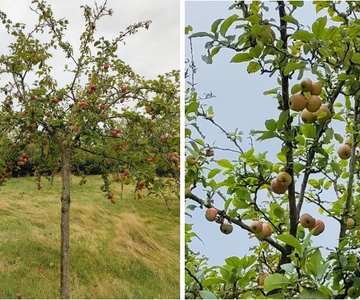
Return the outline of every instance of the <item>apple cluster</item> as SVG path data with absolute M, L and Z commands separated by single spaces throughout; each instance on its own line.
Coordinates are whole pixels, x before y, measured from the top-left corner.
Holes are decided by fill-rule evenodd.
M 205 216 L 208 221 L 212 222 L 216 221 L 216 223 L 220 224 L 220 231 L 225 234 L 227 235 L 233 232 L 233 225 L 227 222 L 223 222 L 225 221 L 223 217 L 222 216 L 218 216 L 218 212 L 216 208 L 212 207 L 206 210 Z M 191 189 L 190 192 L 191 194 Z
M 270 225 L 261 221 L 253 221 L 250 226 L 250 229 L 260 241 L 267 237 L 270 237 L 272 233 L 272 229 Z
M 272 179 L 271 184 L 271 188 L 274 193 L 279 194 L 284 194 L 287 190 L 288 186 L 292 183 L 292 178 L 289 173 L 282 171 L 283 172 L 279 172 L 276 177 Z
M 331 115 L 330 111 L 327 106 L 323 104 L 319 96 L 322 92 L 322 88 L 321 83 L 317 82 L 313 83 L 310 79 L 304 79 L 300 84 L 301 92 L 291 96 L 289 102 L 290 108 L 294 111 L 301 112 L 301 118 L 303 122 L 308 124 L 316 121 L 321 124 L 325 123 L 329 119 Z
M 197 165 L 195 164 L 199 161 L 198 160 L 194 155 L 188 155 L 186 158 L 186 164 L 187 162 L 188 166 L 192 166 Z M 215 154 L 213 149 L 209 148 L 207 150 L 206 148 L 205 155 L 207 157 L 213 157 Z
M 28 154 L 24 152 L 19 158 L 19 159 L 17 163 L 18 166 L 24 166 L 27 162 L 29 160 L 29 156 L 27 155 Z
M 322 220 L 313 218 L 310 214 L 306 213 L 300 217 L 300 223 L 302 227 L 307 228 L 310 230 L 312 230 L 314 229 L 313 235 L 316 236 L 317 236 L 322 233 L 325 229 L 325 225 L 323 221 Z

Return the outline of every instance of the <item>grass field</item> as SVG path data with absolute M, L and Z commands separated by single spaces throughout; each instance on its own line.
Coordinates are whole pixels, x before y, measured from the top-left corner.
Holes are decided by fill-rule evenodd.
M 145 196 L 139 200 L 133 200 L 133 186 L 125 186 L 123 203 L 115 193 L 117 204 L 113 205 L 99 189 L 102 182 L 100 176 L 89 176 L 87 184 L 78 186 L 79 178 L 72 177 L 72 193 L 70 234 L 71 238 L 70 251 L 70 270 L 71 274 L 70 291 L 71 298 L 179 298 L 179 282 L 180 278 L 179 261 L 180 257 L 179 222 L 180 209 L 178 200 L 174 198 L 168 203 L 172 211 L 169 213 L 163 200 Z M 53 188 L 44 180 L 42 189 L 38 192 L 33 178 L 11 179 L 0 191 L 0 298 L 15 298 L 16 293 L 20 293 L 23 298 L 59 298 L 60 257 L 60 206 L 61 178 L 56 176 Z M 118 183 L 116 191 L 120 192 Z

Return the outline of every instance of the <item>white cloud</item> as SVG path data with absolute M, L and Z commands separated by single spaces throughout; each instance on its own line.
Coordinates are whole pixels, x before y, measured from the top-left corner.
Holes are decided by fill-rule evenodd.
M 126 39 L 126 45 L 119 48 L 119 57 L 132 66 L 137 73 L 148 78 L 153 78 L 157 75 L 171 70 L 180 68 L 180 15 L 180 5 L 178 0 L 136 0 L 126 1 L 108 0 L 107 6 L 115 11 L 113 16 L 103 18 L 97 25 L 96 36 L 104 36 L 110 39 L 115 36 L 129 25 L 141 21 L 150 20 L 153 22 L 148 30 L 141 30 L 135 35 L 131 36 Z M 75 0 L 71 1 L 48 1 L 52 6 L 56 18 L 66 17 L 70 23 L 66 38 L 72 45 L 78 45 L 78 39 L 84 27 L 81 5 L 86 4 L 93 6 L 95 2 L 82 0 Z M 36 14 L 30 11 L 31 0 L 17 0 L 15 5 L 13 0 L 1 0 L 1 6 L 0 10 L 6 13 L 9 18 L 16 22 L 21 22 L 30 25 L 34 24 L 37 19 Z M 0 53 L 6 53 L 6 47 L 12 39 L 6 33 L 4 27 L 0 23 L 0 34 L 1 38 Z M 60 73 L 55 75 L 61 82 L 64 75 Z M 99 6 L 104 1 L 98 1 Z

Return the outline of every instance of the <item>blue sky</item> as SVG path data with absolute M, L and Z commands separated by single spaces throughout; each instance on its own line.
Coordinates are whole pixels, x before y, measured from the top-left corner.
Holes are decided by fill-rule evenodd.
M 215 56 L 213 64 L 207 65 L 201 59 L 201 55 L 205 54 L 204 45 L 206 38 L 197 38 L 193 40 L 195 60 L 198 70 L 196 75 L 197 91 L 200 95 L 211 91 L 217 97 L 208 100 L 208 104 L 213 106 L 215 113 L 215 120 L 231 133 L 237 127 L 244 132 L 242 147 L 246 150 L 251 149 L 248 138 L 250 130 L 255 129 L 261 130 L 265 128 L 264 123 L 267 119 L 277 119 L 279 113 L 275 99 L 270 96 L 264 96 L 262 92 L 277 87 L 276 76 L 270 78 L 266 75 L 248 74 L 246 70 L 247 64 L 229 64 L 230 60 L 235 53 L 230 51 L 222 50 Z M 192 242 L 191 247 L 195 252 L 199 251 L 209 258 L 210 265 L 223 264 L 226 257 L 233 256 L 242 256 L 249 253 L 249 248 L 259 243 L 255 238 L 249 239 L 247 232 L 235 226 L 233 233 L 227 236 L 221 233 L 217 224 L 208 222 L 204 217 L 205 210 L 197 209 L 193 213 L 192 219 L 187 218 L 187 222 L 192 223 L 195 231 L 203 241 L 203 243 L 196 239 Z M 187 1 L 185 7 L 186 18 L 185 25 L 191 25 L 195 32 L 210 31 L 210 27 L 214 20 L 227 17 L 236 12 L 227 9 L 234 2 L 226 1 Z M 323 219 L 327 227 L 325 232 L 317 237 L 313 237 L 314 245 L 332 247 L 336 245 L 339 228 L 338 223 L 324 214 L 320 216 L 317 205 L 304 204 L 302 211 L 311 213 L 314 217 Z M 206 136 L 206 141 L 210 144 L 215 141 L 217 146 L 231 146 L 222 133 L 208 122 L 200 121 L 200 126 Z M 296 11 L 295 17 L 303 24 L 310 26 L 321 14 L 317 15 L 311 2 L 305 2 L 305 6 Z M 268 151 L 268 158 L 277 163 L 276 155 L 280 149 L 278 140 L 268 140 L 262 143 L 254 142 L 256 153 Z M 214 159 L 226 158 L 233 159 L 237 157 L 224 152 L 217 151 Z M 269 2 L 270 11 L 266 17 L 278 20 L 277 12 L 272 9 L 275 4 Z M 341 134 L 345 134 L 343 125 L 335 121 L 332 126 Z M 332 191 L 322 194 L 330 200 L 336 199 Z M 193 192 L 205 199 L 205 195 L 200 187 Z M 215 206 L 223 208 L 223 201 L 215 198 Z M 189 44 L 186 40 L 186 56 L 189 57 Z M 311 74 L 305 74 L 313 80 L 317 79 Z M 297 82 L 296 78 L 291 81 L 291 86 Z M 262 199 L 265 200 L 266 193 Z

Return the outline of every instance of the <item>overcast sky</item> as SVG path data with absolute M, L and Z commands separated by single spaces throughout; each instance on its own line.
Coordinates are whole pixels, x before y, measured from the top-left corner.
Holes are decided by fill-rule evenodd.
M 149 30 L 142 29 L 136 34 L 126 38 L 126 46 L 119 47 L 119 56 L 139 74 L 149 78 L 153 78 L 160 74 L 176 69 L 180 69 L 180 46 L 179 42 L 180 34 L 180 9 L 178 0 L 136 0 L 126 1 L 108 0 L 107 8 L 113 8 L 114 12 L 113 16 L 103 18 L 97 25 L 96 37 L 104 36 L 110 39 L 117 36 L 119 32 L 124 30 L 127 26 L 140 21 L 152 20 L 152 23 Z M 86 4 L 93 6 L 94 1 L 75 0 L 73 1 L 48 1 L 52 5 L 55 17 L 60 18 L 66 17 L 70 21 L 69 29 L 67 33 L 67 40 L 74 45 L 78 45 L 79 37 L 84 27 L 83 17 L 81 5 Z M 4 12 L 15 22 L 21 22 L 27 24 L 34 24 L 37 19 L 37 15 L 28 9 L 31 4 L 31 0 L 1 0 L 0 10 Z M 0 26 L 0 34 L 1 38 L 0 53 L 4 53 L 10 40 L 2 26 Z M 103 0 L 97 2 L 99 5 L 104 3 Z
M 207 101 L 209 105 L 214 106 L 215 116 L 214 120 L 220 124 L 227 130 L 231 132 L 237 127 L 244 132 L 244 141 L 242 145 L 244 150 L 250 150 L 249 133 L 252 129 L 263 130 L 265 119 L 278 119 L 277 100 L 269 96 L 264 96 L 263 92 L 277 87 L 276 76 L 270 78 L 266 75 L 248 74 L 246 69 L 247 63 L 237 64 L 229 62 L 235 53 L 228 50 L 222 50 L 214 58 L 213 64 L 209 65 L 204 63 L 200 56 L 205 54 L 204 45 L 208 39 L 204 38 L 197 38 L 193 40 L 195 60 L 198 70 L 196 75 L 197 91 L 201 95 L 211 91 L 216 97 Z M 205 211 L 200 209 L 196 209 L 192 219 L 187 218 L 187 222 L 194 223 L 193 228 L 204 243 L 194 238 L 191 248 L 195 251 L 199 251 L 210 259 L 210 265 L 219 264 L 224 264 L 224 259 L 231 256 L 241 256 L 250 254 L 249 247 L 259 244 L 256 238 L 249 239 L 247 232 L 235 226 L 232 234 L 227 236 L 220 232 L 218 224 L 208 222 L 204 217 Z M 229 16 L 240 11 L 228 10 L 233 1 L 187 1 L 185 7 L 186 25 L 191 25 L 195 32 L 205 31 L 210 32 L 211 25 L 215 20 Z M 326 225 L 325 232 L 317 237 L 312 238 L 315 246 L 332 247 L 337 244 L 337 240 L 339 229 L 338 223 L 324 214 L 320 215 L 317 205 L 304 204 L 302 212 L 310 212 L 314 217 L 323 219 Z M 228 147 L 232 146 L 219 130 L 206 121 L 199 121 L 200 127 L 206 136 L 206 140 L 210 145 L 215 141 L 217 146 Z M 260 142 L 254 142 L 256 153 L 268 151 L 267 157 L 274 162 L 278 162 L 276 155 L 280 150 L 280 143 L 275 139 Z M 297 10 L 295 16 L 303 25 L 311 25 L 323 12 L 316 16 L 315 8 L 312 2 L 306 2 L 303 8 Z M 267 2 L 270 10 L 266 16 L 269 20 L 272 17 L 278 21 L 277 11 L 274 11 L 274 3 Z M 236 159 L 238 156 L 216 150 L 215 159 L 225 158 Z M 340 134 L 344 134 L 344 126 L 333 120 L 332 125 Z M 324 200 L 334 201 L 335 197 L 332 191 L 322 194 Z M 195 194 L 206 200 L 206 195 L 199 187 L 194 190 Z M 218 208 L 223 208 L 223 200 L 217 198 L 214 203 Z M 260 202 L 268 200 L 264 192 L 259 198 Z M 186 41 L 186 54 L 189 58 L 189 45 Z M 316 80 L 315 76 L 309 73 L 304 76 Z M 295 77 L 291 82 L 291 86 L 297 82 Z M 298 191 L 300 181 L 299 179 L 296 185 Z M 220 177 L 216 177 L 217 181 L 221 181 Z M 250 224 L 250 220 L 245 222 Z

